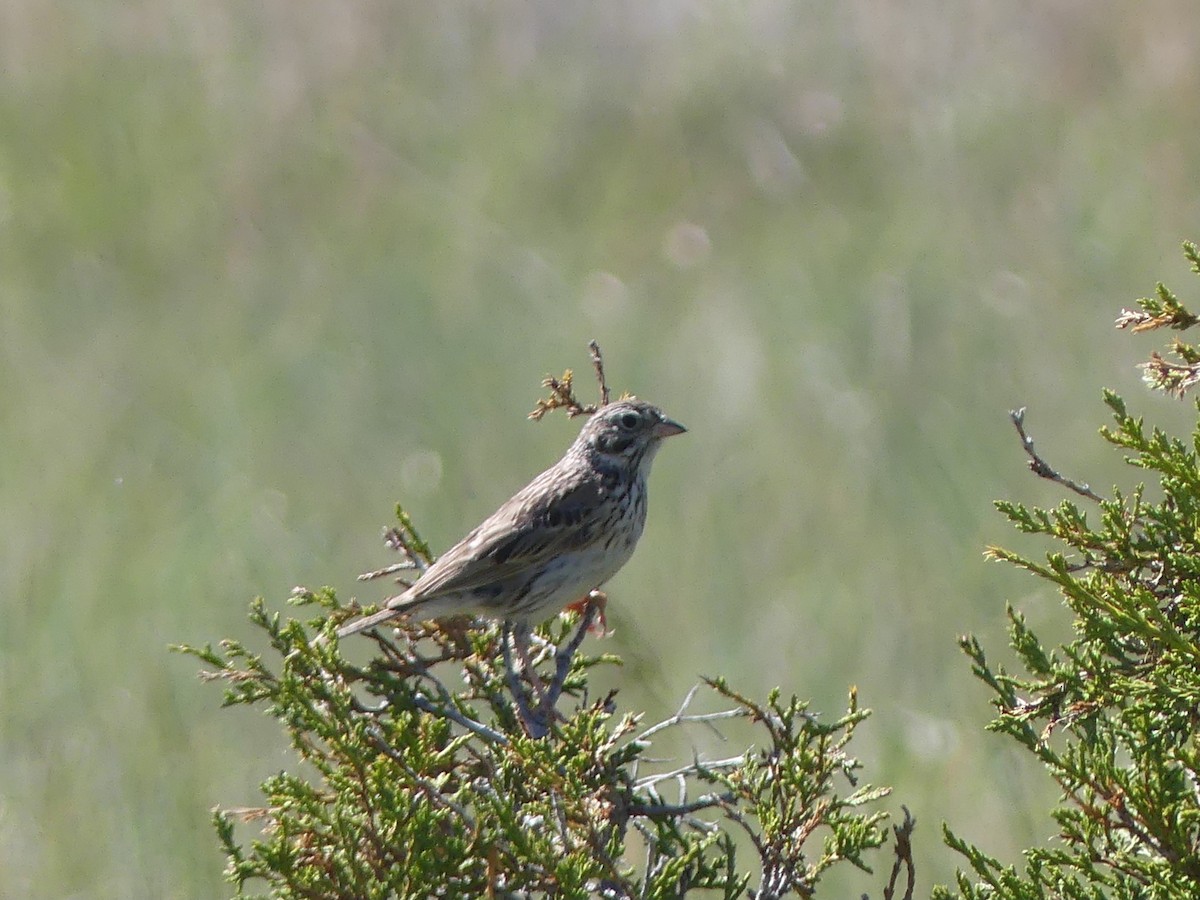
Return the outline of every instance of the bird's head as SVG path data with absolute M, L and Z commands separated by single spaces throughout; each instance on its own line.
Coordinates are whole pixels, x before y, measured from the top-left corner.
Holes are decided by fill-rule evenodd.
M 657 407 L 635 398 L 629 398 L 610 403 L 597 411 L 584 426 L 576 442 L 576 447 L 622 465 L 640 468 L 650 462 L 664 438 L 686 432 L 685 426 L 667 417 Z

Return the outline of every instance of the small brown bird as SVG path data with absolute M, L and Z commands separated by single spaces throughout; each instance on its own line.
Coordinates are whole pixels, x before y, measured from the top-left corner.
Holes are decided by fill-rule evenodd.
M 630 558 L 643 531 L 647 507 L 646 477 L 663 439 L 687 430 L 650 404 L 632 398 L 609 403 L 592 415 L 562 459 L 538 476 L 429 567 L 410 589 L 385 601 L 385 609 L 338 629 L 339 638 L 363 631 L 398 617 L 412 615 L 424 620 L 467 614 L 507 621 L 522 629 L 545 620 L 610 579 Z

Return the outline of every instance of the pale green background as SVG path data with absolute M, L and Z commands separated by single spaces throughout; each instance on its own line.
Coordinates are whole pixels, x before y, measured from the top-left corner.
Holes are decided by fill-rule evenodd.
M 207 898 L 228 894 L 208 816 L 211 806 L 254 804 L 259 779 L 293 763 L 274 725 L 253 711 L 219 711 L 220 694 L 166 644 L 254 637 L 243 614 L 255 593 L 279 608 L 293 584 L 331 584 L 350 596 L 356 573 L 389 561 L 378 534 L 401 499 L 440 550 L 561 453 L 577 423 L 524 421 L 546 372 L 587 368 L 586 340 L 602 342 L 614 385 L 652 399 L 691 428 L 657 459 L 650 524 L 637 557 L 611 585 L 612 650 L 627 656 L 622 701 L 665 714 L 700 673 L 724 673 L 752 693 L 780 684 L 835 715 L 851 683 L 876 712 L 857 742 L 871 781 L 892 784 L 917 817 L 922 886 L 949 877 L 957 860 L 939 844 L 942 819 L 1006 860 L 1051 833 L 1053 790 L 1030 762 L 981 729 L 990 713 L 954 638 L 971 629 L 1003 660 L 1003 603 L 1013 598 L 1053 635 L 1066 634 L 1066 618 L 1046 589 L 981 558 L 989 541 L 1027 548 L 990 508 L 996 496 L 1053 504 L 1061 492 L 1027 474 L 1005 412 L 1019 403 L 1050 461 L 1102 487 L 1136 479 L 1096 437 L 1102 384 L 1116 388 L 1153 421 L 1187 428 L 1189 407 L 1145 392 L 1134 366 L 1161 338 L 1114 333 L 1112 318 L 1162 277 L 1195 294 L 1177 243 L 1197 235 L 1200 50 L 1194 2 L 562 2 L 2 2 L 0 30 L 0 896 Z

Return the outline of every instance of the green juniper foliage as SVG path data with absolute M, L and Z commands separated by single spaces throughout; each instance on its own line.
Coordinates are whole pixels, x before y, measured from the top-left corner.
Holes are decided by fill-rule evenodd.
M 1115 488 L 1109 500 L 1058 475 L 1027 446 L 1033 471 L 1070 487 L 1082 499 L 1045 510 L 1007 501 L 996 504 L 1021 532 L 1049 537 L 1058 545 L 1041 562 L 995 547 L 992 557 L 1018 565 L 1055 586 L 1074 615 L 1074 640 L 1050 650 L 1015 609 L 1009 608 L 1010 639 L 1025 673 L 1017 675 L 991 663 L 977 640 L 968 636 L 961 641 L 977 676 L 992 690 L 998 715 L 988 727 L 1013 739 L 1039 759 L 1063 794 L 1053 815 L 1059 834 L 1051 846 L 1028 849 L 1023 868 L 1005 865 L 946 829 L 947 843 L 966 857 L 970 872 L 958 874 L 961 898 L 1185 900 L 1200 897 L 1200 473 L 1200 426 L 1187 442 L 1146 427 L 1113 392 L 1103 395 L 1115 421 L 1100 434 L 1159 483 L 1153 501 L 1142 484 L 1126 492 Z M 1156 297 L 1139 300 L 1140 312 L 1125 311 L 1116 323 L 1139 332 L 1163 326 L 1183 330 L 1200 322 L 1161 284 Z M 1200 352 L 1176 339 L 1169 350 L 1180 361 L 1172 362 L 1155 353 L 1144 367 L 1149 385 L 1180 396 L 1197 381 Z M 1189 243 L 1184 252 L 1200 274 L 1200 253 Z M 1021 412 L 1013 419 L 1024 438 Z M 934 897 L 952 896 L 943 888 Z
M 226 684 L 225 703 L 261 706 L 283 726 L 303 765 L 267 779 L 261 808 L 217 811 L 214 820 L 239 896 L 261 890 L 274 897 L 522 897 L 529 896 L 674 898 L 705 887 L 724 898 L 810 896 L 828 867 L 844 860 L 866 869 L 865 852 L 882 844 L 884 812 L 861 810 L 888 790 L 857 785 L 858 763 L 844 751 L 857 726 L 867 715 L 852 696 L 845 716 L 823 724 L 800 701 L 774 693 L 762 704 L 740 695 L 719 679 L 706 684 L 728 707 L 712 713 L 689 713 L 694 694 L 676 715 L 647 729 L 636 715 L 618 713 L 614 696 L 588 697 L 589 670 L 618 660 L 575 652 L 588 622 L 563 618 L 541 630 L 533 656 L 542 683 L 570 698 L 572 709 L 554 720 L 544 737 L 532 737 L 528 673 L 515 685 L 504 661 L 499 627 L 472 629 L 400 623 L 394 637 L 373 633 L 375 658 L 364 667 L 346 661 L 335 643 L 313 644 L 309 627 L 329 628 L 347 615 L 330 590 L 298 593 L 295 602 L 320 606 L 336 615 L 304 623 L 253 604 L 250 617 L 269 639 L 270 652 L 259 655 L 230 640 L 220 649 L 183 647 Z M 754 724 L 757 744 L 731 760 L 655 759 L 652 740 L 664 730 L 736 718 Z M 754 872 L 742 867 L 733 837 L 746 833 L 759 858 Z M 260 830 L 246 847 L 237 823 L 250 822 Z

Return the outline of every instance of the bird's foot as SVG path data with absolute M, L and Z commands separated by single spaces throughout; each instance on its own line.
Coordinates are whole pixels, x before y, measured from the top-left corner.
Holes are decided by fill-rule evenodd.
M 567 605 L 564 610 L 582 615 L 586 615 L 590 606 L 594 611 L 594 617 L 588 627 L 588 633 L 595 637 L 602 638 L 610 636 L 614 633 L 608 629 L 606 617 L 607 594 L 600 590 L 592 590 L 588 595 Z

